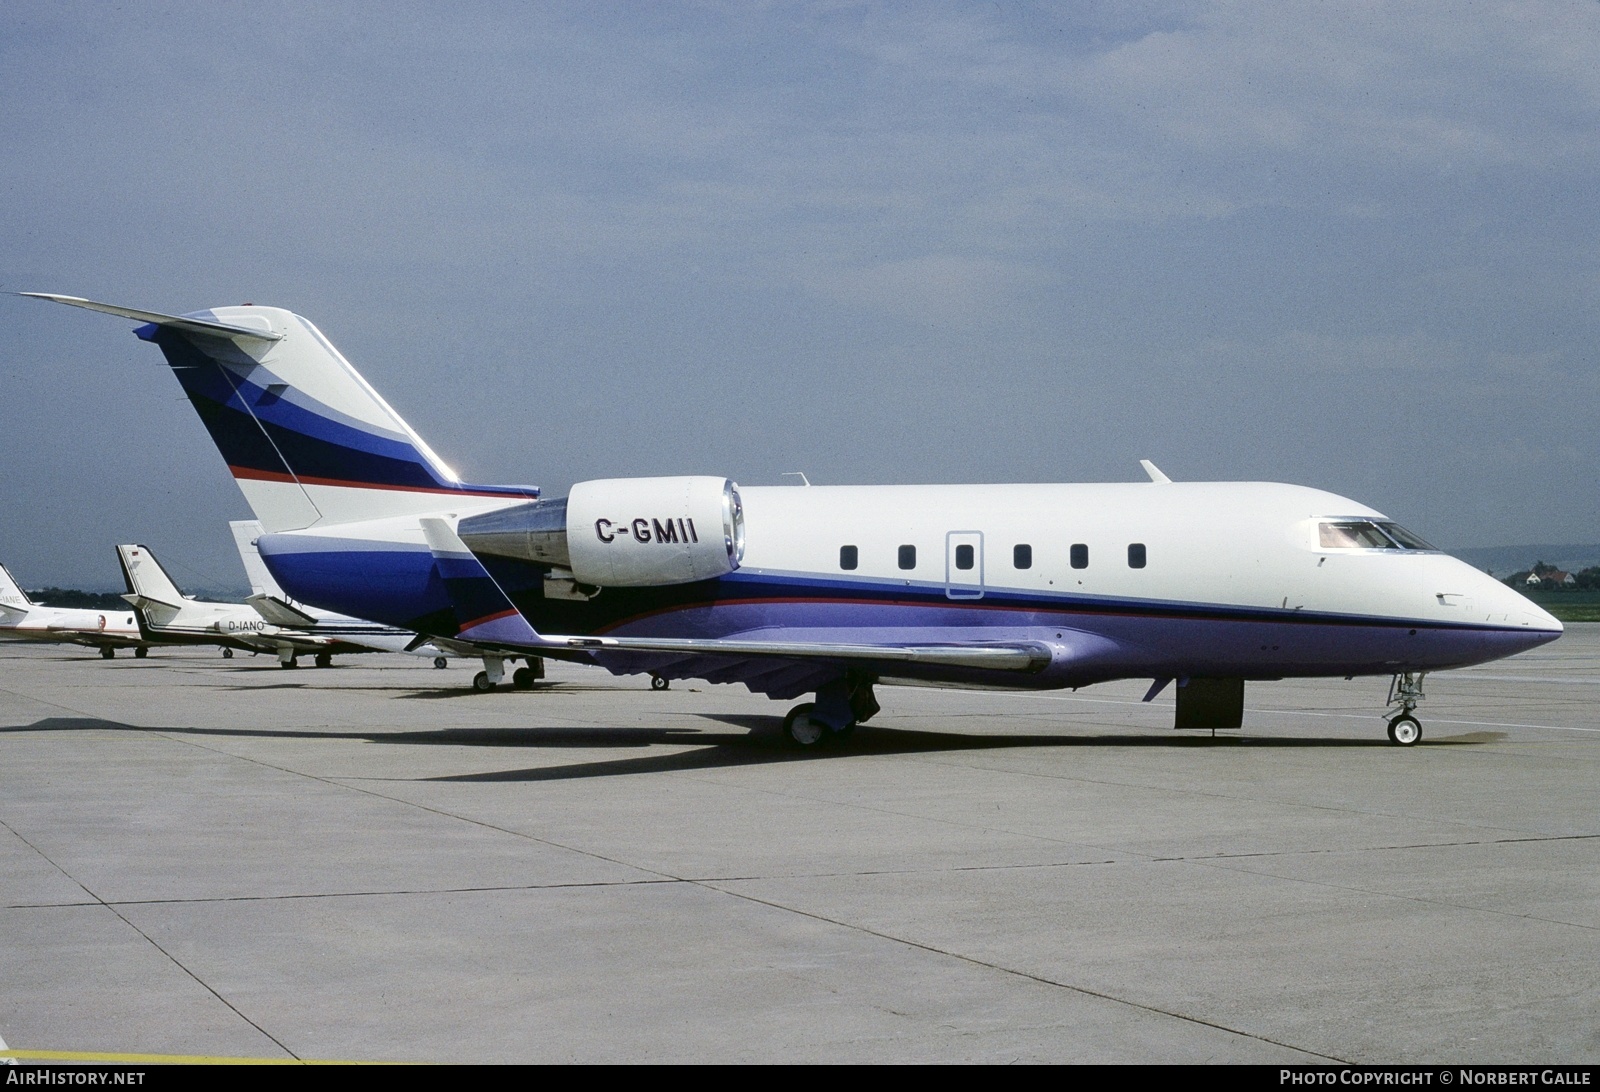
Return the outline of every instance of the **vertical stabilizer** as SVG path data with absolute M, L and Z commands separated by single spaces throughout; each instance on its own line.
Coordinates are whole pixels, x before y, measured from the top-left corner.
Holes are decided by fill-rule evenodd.
M 217 308 L 176 317 L 69 297 L 28 293 L 58 302 L 140 321 L 136 335 L 160 348 L 264 529 L 270 533 L 440 511 L 471 512 L 538 497 L 536 488 L 465 485 L 310 321 L 283 309 L 250 305 Z
M 15 611 L 19 610 L 25 611 L 33 605 L 27 595 L 20 587 L 3 564 L 0 564 L 0 607 L 5 607 Z
M 176 586 L 148 549 L 141 545 L 128 544 L 117 546 L 118 555 L 131 593 L 143 600 L 173 608 L 182 608 L 186 598 Z

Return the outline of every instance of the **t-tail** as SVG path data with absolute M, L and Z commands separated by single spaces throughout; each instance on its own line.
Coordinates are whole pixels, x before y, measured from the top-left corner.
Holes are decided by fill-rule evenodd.
M 157 628 L 170 624 L 182 611 L 188 599 L 175 584 L 147 547 L 136 544 L 124 544 L 117 547 L 118 557 L 129 592 L 122 597 L 134 606 L 139 613 L 141 621 Z
M 219 308 L 173 316 L 51 294 L 24 294 L 140 321 L 136 336 L 159 346 L 264 529 L 268 533 L 449 510 L 467 512 L 538 497 L 535 487 L 468 486 L 455 474 L 307 319 L 282 309 L 249 305 Z

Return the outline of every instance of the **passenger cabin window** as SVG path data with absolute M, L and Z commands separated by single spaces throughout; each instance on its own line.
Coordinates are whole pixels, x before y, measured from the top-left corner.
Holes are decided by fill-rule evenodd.
M 1013 549 L 1013 563 L 1015 568 L 1021 570 L 1031 569 L 1032 563 L 1032 549 L 1030 544 L 1016 544 Z
M 1088 565 L 1088 548 L 1086 544 L 1079 543 L 1071 545 L 1070 552 L 1070 564 L 1073 569 L 1085 569 Z
M 916 547 L 912 545 L 901 545 L 898 549 L 898 567 L 903 570 L 910 570 L 916 568 Z
M 1146 546 L 1142 543 L 1133 543 L 1128 545 L 1128 563 L 1130 568 L 1141 569 L 1146 566 Z
M 1319 523 L 1319 545 L 1325 549 L 1395 549 L 1431 551 L 1437 548 L 1394 523 L 1351 520 Z
M 858 566 L 858 548 L 854 545 L 845 545 L 840 547 L 839 560 L 840 568 L 844 570 L 855 570 Z
M 959 570 L 970 570 L 974 568 L 974 547 L 969 544 L 957 545 L 955 552 L 955 567 Z

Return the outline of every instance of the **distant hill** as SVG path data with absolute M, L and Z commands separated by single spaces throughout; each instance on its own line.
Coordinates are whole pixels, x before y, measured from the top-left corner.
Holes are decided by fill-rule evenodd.
M 1481 570 L 1486 570 L 1501 578 L 1516 572 L 1530 569 L 1538 560 L 1570 572 L 1576 572 L 1589 567 L 1600 565 L 1600 544 L 1571 545 L 1535 544 L 1527 545 L 1457 549 L 1445 551 Z
M 65 589 L 52 586 L 27 592 L 28 597 L 34 604 L 63 608 L 121 611 L 129 609 L 129 605 L 117 592 L 93 592 L 74 589 Z

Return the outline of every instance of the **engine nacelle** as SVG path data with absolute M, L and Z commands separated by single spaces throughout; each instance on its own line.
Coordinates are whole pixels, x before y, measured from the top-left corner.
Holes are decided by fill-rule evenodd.
M 568 558 L 576 581 L 601 587 L 635 587 L 679 584 L 718 577 L 736 570 L 744 554 L 744 516 L 736 483 L 728 479 L 706 476 L 594 480 L 575 485 L 567 499 L 566 517 Z

